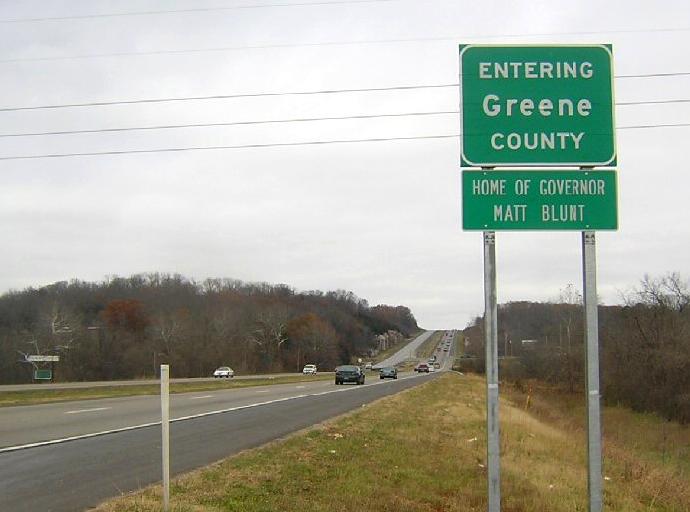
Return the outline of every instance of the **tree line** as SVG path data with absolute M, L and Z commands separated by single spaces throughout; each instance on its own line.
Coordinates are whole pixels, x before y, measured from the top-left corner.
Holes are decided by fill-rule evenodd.
M 602 397 L 606 403 L 624 405 L 639 411 L 655 412 L 669 419 L 690 424 L 690 288 L 677 272 L 660 277 L 645 276 L 638 285 L 623 296 L 623 305 L 599 306 L 600 364 Z M 573 393 L 585 389 L 585 361 L 582 298 L 573 285 L 562 290 L 558 298 L 545 303 L 527 302 L 512 302 L 498 306 L 498 335 L 501 379 L 521 385 L 528 379 L 538 379 Z M 483 318 L 477 316 L 463 332 L 469 344 L 465 350 L 477 359 L 464 361 L 468 369 L 484 371 Z
M 101 282 L 70 281 L 0 295 L 0 383 L 17 383 L 31 381 L 34 367 L 47 365 L 26 363 L 26 356 L 34 354 L 60 355 L 60 362 L 54 364 L 55 379 L 65 381 L 103 380 L 153 377 L 161 363 L 170 364 L 173 377 L 208 376 L 219 365 L 231 366 L 239 373 L 298 371 L 307 363 L 315 363 L 325 370 L 375 352 L 378 345 L 377 335 L 394 330 L 407 337 L 419 329 L 411 310 L 404 306 L 370 305 L 349 291 L 298 291 L 284 284 L 248 283 L 232 279 L 208 279 L 200 283 L 178 275 L 152 273 L 123 277 L 110 277 Z

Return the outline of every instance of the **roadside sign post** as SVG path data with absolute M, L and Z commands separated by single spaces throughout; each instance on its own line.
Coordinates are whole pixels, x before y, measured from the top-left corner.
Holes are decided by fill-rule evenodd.
M 596 239 L 594 231 L 582 231 L 583 289 L 585 328 L 586 363 L 587 415 L 588 475 L 589 512 L 600 512 L 602 508 L 602 457 L 600 411 L 599 347 L 598 338 L 598 307 L 596 287 Z
M 170 481 L 170 468 L 169 445 L 169 365 L 161 365 L 160 370 L 160 383 L 161 387 L 160 391 L 161 399 L 161 415 L 162 437 L 162 468 L 163 490 L 163 508 L 164 512 L 169 511 Z
M 594 170 L 593 167 L 615 167 L 617 160 L 615 137 L 612 50 L 610 45 L 460 45 L 460 89 L 461 167 L 479 167 L 483 170 L 462 170 L 462 229 L 482 231 L 484 250 L 485 345 L 486 355 L 488 512 L 500 512 L 500 470 L 498 400 L 497 319 L 495 230 L 581 230 L 586 360 L 588 474 L 589 512 L 602 512 L 602 466 L 595 230 L 616 230 L 618 226 L 617 201 L 617 178 L 615 170 Z M 580 167 L 580 171 L 493 169 L 494 167 Z
M 500 512 L 500 443 L 498 405 L 499 393 L 498 389 L 497 302 L 496 271 L 495 232 L 486 230 L 483 234 L 484 242 L 484 281 L 485 315 L 484 321 L 485 329 L 486 377 L 487 385 L 487 464 L 488 486 L 488 512 Z

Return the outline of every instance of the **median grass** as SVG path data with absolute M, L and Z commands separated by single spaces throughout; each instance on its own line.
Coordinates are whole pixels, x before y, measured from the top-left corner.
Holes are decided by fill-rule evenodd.
M 177 512 L 213 512 L 230 511 L 333 512 L 375 508 L 384 511 L 486 511 L 486 492 L 484 381 L 479 377 L 447 374 L 442 377 L 266 447 L 248 451 L 176 479 L 172 486 L 171 510 Z M 506 393 L 501 402 L 502 510 L 509 512 L 570 512 L 587 510 L 585 445 L 581 411 L 543 397 L 532 401 L 533 407 L 525 412 L 522 395 Z M 675 425 L 667 430 L 668 441 L 665 453 L 659 451 L 658 420 L 618 408 L 605 411 L 605 510 L 626 512 L 659 511 L 689 511 L 690 497 L 687 462 L 688 428 Z M 113 499 L 96 508 L 97 512 L 152 512 L 161 510 L 161 487 L 153 486 L 143 491 Z
M 139 385 L 106 386 L 100 387 L 65 389 L 36 389 L 21 391 L 12 391 L 0 392 L 0 407 L 24 405 L 31 405 L 69 401 L 109 398 L 156 394 L 160 393 L 160 383 L 155 381 L 151 384 Z M 250 387 L 320 380 L 329 380 L 334 377 L 328 373 L 314 376 L 305 376 L 301 375 L 266 378 L 231 380 L 222 379 L 204 382 L 170 383 L 170 394 L 245 388 Z

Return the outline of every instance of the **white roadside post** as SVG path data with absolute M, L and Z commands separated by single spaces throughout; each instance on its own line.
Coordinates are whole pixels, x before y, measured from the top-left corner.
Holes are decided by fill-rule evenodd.
M 160 378 L 161 388 L 160 392 L 161 398 L 161 415 L 162 437 L 162 467 L 163 489 L 163 508 L 164 512 L 169 511 L 170 481 L 169 436 L 169 365 L 161 365 L 160 370 Z

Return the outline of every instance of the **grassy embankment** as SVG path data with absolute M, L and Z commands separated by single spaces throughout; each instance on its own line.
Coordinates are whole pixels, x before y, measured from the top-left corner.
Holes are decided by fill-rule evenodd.
M 158 394 L 160 390 L 160 383 L 153 381 L 156 383 L 141 385 L 106 386 L 100 387 L 64 389 L 35 389 L 23 391 L 10 391 L 0 392 L 0 407 L 23 405 L 33 405 L 66 401 L 96 399 Z M 332 374 L 322 374 L 314 376 L 306 376 L 300 375 L 270 378 L 233 380 L 218 379 L 218 381 L 170 383 L 170 393 L 180 393 L 223 390 L 259 386 L 319 380 L 333 379 Z
M 172 512 L 262 511 L 303 511 L 333 512 L 375 508 L 384 511 L 486 511 L 486 498 L 484 381 L 480 377 L 449 374 L 422 386 L 382 400 L 369 407 L 271 445 L 235 456 L 177 479 L 172 486 Z M 580 410 L 570 409 L 557 398 L 534 397 L 534 408 L 525 413 L 522 395 L 505 392 L 501 404 L 502 495 L 505 512 L 570 512 L 587 510 L 584 420 Z M 660 511 L 686 512 L 690 503 L 689 429 L 654 418 L 617 408 L 605 410 L 605 510 L 625 512 Z M 96 512 L 149 512 L 161 510 L 161 487 L 155 486 L 139 493 L 118 498 L 101 505 Z

